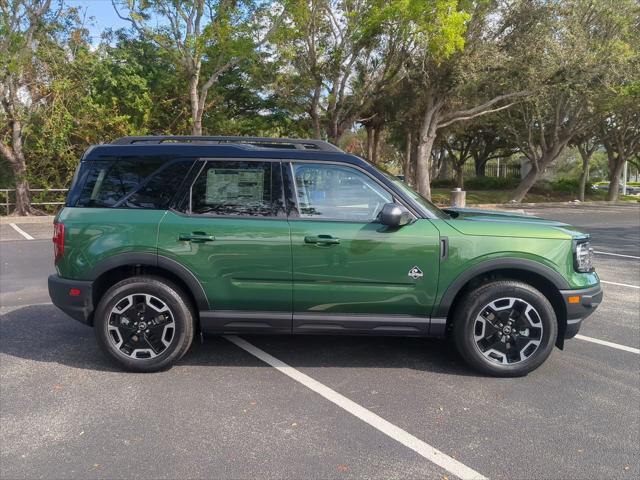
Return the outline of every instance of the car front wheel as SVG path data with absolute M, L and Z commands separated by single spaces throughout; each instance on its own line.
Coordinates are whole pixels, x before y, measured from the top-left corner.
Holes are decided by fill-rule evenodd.
M 549 356 L 556 341 L 558 328 L 556 316 L 552 306 L 546 297 L 536 289 L 523 282 L 505 280 L 492 282 L 476 288 L 466 295 L 454 313 L 453 335 L 458 351 L 473 368 L 486 374 L 506 377 L 523 376 L 539 367 Z

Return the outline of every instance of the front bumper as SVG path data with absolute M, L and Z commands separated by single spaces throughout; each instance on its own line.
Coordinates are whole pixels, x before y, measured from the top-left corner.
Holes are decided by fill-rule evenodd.
M 48 277 L 48 288 L 50 297 L 54 305 L 76 320 L 91 326 L 93 314 L 92 287 L 93 282 L 89 281 L 72 280 L 60 278 L 56 273 Z
M 578 332 L 584 319 L 591 315 L 602 301 L 603 297 L 603 290 L 599 284 L 589 288 L 577 290 L 561 290 L 560 293 L 563 298 L 567 314 L 566 331 L 565 329 L 564 336 L 565 339 L 573 338 Z

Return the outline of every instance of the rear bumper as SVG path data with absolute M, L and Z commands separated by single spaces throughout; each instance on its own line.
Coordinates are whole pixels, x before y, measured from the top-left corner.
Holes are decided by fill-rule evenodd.
M 563 298 L 567 313 L 567 324 L 564 336 L 565 339 L 573 338 L 578 332 L 584 319 L 591 315 L 602 301 L 603 293 L 601 286 L 599 284 L 589 288 L 577 290 L 561 290 L 560 293 Z M 575 301 L 575 297 L 579 297 L 578 302 Z
M 54 305 L 76 320 L 91 326 L 93 314 L 92 287 L 93 282 L 89 281 L 84 281 L 64 279 L 55 274 L 48 277 L 48 288 L 50 297 Z M 76 296 L 71 294 L 71 289 L 80 290 Z

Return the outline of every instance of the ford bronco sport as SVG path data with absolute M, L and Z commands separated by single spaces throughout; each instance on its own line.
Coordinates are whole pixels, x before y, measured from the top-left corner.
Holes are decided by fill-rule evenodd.
M 584 318 L 591 314 L 602 299 L 602 290 L 593 267 L 589 236 L 565 224 L 523 215 L 460 209 L 438 209 L 398 179 L 379 170 L 363 160 L 322 141 L 239 137 L 125 137 L 110 144 L 93 146 L 86 151 L 77 170 L 64 207 L 54 220 L 55 274 L 48 279 L 52 302 L 72 317 L 94 328 L 98 342 L 107 355 L 127 370 L 148 372 L 166 368 L 185 355 L 196 333 L 343 334 L 451 337 L 464 359 L 482 373 L 499 376 L 521 376 L 540 366 L 554 348 L 577 333 Z

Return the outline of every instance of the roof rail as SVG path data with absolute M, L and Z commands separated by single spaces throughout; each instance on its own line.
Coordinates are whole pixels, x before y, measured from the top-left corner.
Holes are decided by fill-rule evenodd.
M 231 144 L 244 144 L 264 148 L 277 148 L 310 150 L 334 152 L 343 152 L 341 149 L 327 142 L 321 140 L 259 137 L 239 136 L 128 136 L 114 140 L 111 144 L 122 145 L 145 144 L 180 143 Z

